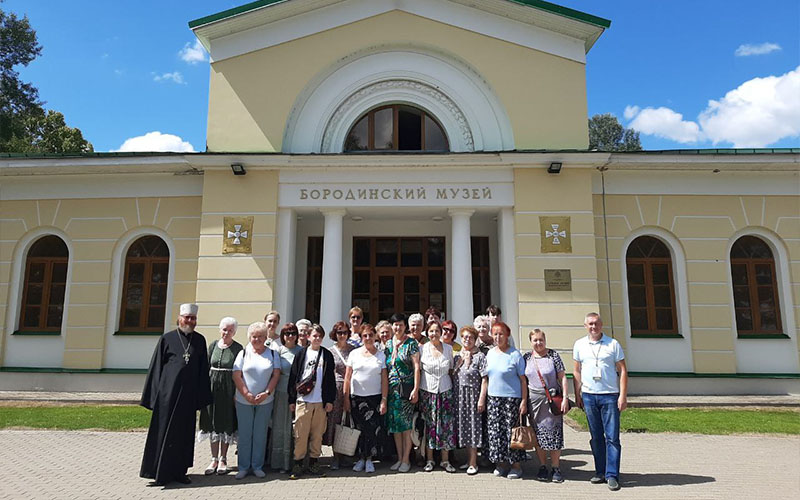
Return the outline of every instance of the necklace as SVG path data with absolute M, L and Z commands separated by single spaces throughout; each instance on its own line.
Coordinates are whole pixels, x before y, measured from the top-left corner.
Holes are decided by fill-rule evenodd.
M 191 331 L 187 336 L 187 344 L 184 348 L 183 341 L 183 336 L 182 332 L 179 331 L 179 336 L 181 344 L 184 350 L 183 357 L 185 364 L 189 365 L 188 364 L 190 358 L 189 349 L 191 344 L 189 336 L 191 335 Z

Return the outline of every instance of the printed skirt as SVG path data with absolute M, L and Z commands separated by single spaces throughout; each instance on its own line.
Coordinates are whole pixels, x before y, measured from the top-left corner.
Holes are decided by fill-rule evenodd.
M 511 429 L 519 424 L 521 398 L 487 396 L 487 422 L 488 438 L 487 447 L 489 460 L 494 463 L 499 463 L 503 462 L 514 463 L 527 460 L 527 453 L 523 450 L 510 449 Z
M 427 444 L 430 449 L 451 450 L 456 448 L 456 400 L 454 388 L 442 393 L 434 393 L 423 390 L 420 391 L 420 412 L 425 424 Z
M 358 447 L 359 455 L 365 457 L 377 456 L 379 453 L 379 441 L 382 433 L 383 419 L 380 413 L 381 394 L 369 396 L 359 396 L 355 395 L 351 396 L 351 411 L 356 426 L 361 432 L 359 439 Z

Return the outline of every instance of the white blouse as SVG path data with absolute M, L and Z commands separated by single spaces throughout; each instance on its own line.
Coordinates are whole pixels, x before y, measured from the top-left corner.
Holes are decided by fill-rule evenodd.
M 452 388 L 452 381 L 449 373 L 453 366 L 453 351 L 452 346 L 442 343 L 443 352 L 439 353 L 432 343 L 428 342 L 421 347 L 421 375 L 420 388 L 428 392 L 439 393 L 443 393 Z

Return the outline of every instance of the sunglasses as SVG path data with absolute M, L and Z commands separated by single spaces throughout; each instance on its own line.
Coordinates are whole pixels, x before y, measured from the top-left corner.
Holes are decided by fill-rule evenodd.
M 283 334 L 286 336 L 297 336 L 298 334 L 298 332 L 287 332 Z
M 363 317 L 358 315 L 354 315 L 349 317 L 351 318 L 349 319 L 360 319 Z
M 456 330 L 452 328 L 443 328 L 442 330 L 445 332 L 455 333 Z
M 337 330 L 336 335 L 348 335 L 351 333 L 348 331 L 338 331 Z

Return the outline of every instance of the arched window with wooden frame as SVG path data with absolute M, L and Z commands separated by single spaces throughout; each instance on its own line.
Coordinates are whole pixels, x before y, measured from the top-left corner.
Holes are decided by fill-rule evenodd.
M 165 242 L 157 236 L 148 235 L 135 240 L 128 249 L 125 259 L 119 333 L 164 333 L 169 267 L 169 250 Z
M 57 236 L 49 235 L 37 240 L 29 249 L 26 260 L 19 332 L 59 334 L 61 330 L 66 289 L 69 251 L 65 242 Z
M 631 336 L 679 336 L 676 309 L 676 301 L 671 252 L 665 243 L 659 239 L 651 236 L 640 236 L 631 242 L 626 252 L 626 264 Z
M 345 141 L 344 152 L 371 151 L 449 151 L 449 143 L 442 127 L 435 118 L 423 110 L 407 105 L 395 104 L 374 109 L 362 116 L 349 131 Z
M 739 335 L 782 334 L 782 328 L 775 262 L 772 251 L 765 241 L 755 236 L 747 235 L 739 238 L 732 246 L 730 256 L 734 305 L 737 331 Z

